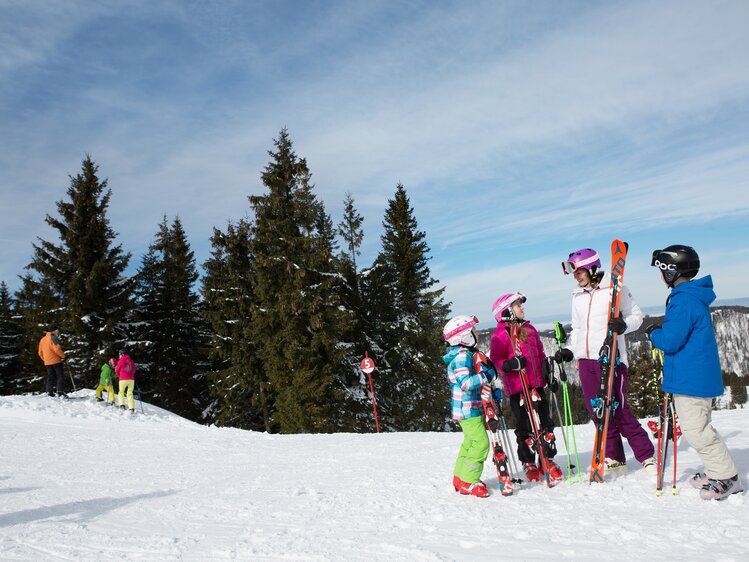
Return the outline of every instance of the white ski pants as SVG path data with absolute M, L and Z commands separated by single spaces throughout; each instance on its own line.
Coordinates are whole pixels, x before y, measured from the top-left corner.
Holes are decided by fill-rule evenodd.
M 706 474 L 709 478 L 723 480 L 737 475 L 737 469 L 723 440 L 711 423 L 712 399 L 673 394 L 674 402 L 682 432 L 689 444 L 696 450 L 704 464 Z

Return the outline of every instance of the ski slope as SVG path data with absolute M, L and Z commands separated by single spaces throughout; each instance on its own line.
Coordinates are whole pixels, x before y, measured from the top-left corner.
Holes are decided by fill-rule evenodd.
M 701 464 L 684 439 L 679 446 L 678 495 L 670 495 L 670 476 L 663 497 L 654 495 L 654 479 L 632 461 L 628 472 L 599 485 L 564 482 L 552 490 L 537 484 L 522 484 L 511 498 L 499 495 L 493 466 L 487 461 L 483 475 L 493 495 L 487 499 L 459 496 L 451 488 L 451 472 L 462 434 L 426 433 L 303 435 L 274 435 L 197 425 L 145 403 L 145 414 L 129 415 L 94 402 L 92 390 L 80 390 L 68 402 L 40 395 L 0 397 L 0 560 L 384 560 L 432 561 L 441 560 L 746 560 L 749 541 L 749 499 L 745 493 L 720 502 L 705 502 L 685 481 Z M 728 443 L 746 487 L 749 480 L 749 410 L 715 411 L 715 424 Z M 588 465 L 593 436 L 591 425 L 576 428 L 582 464 Z M 567 470 L 561 434 L 557 431 L 559 464 Z

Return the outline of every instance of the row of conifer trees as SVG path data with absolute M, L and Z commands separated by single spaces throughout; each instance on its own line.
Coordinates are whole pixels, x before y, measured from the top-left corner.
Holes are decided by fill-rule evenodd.
M 380 424 L 384 430 L 443 430 L 449 417 L 449 396 L 443 375 L 441 329 L 450 310 L 428 268 L 429 248 L 418 225 L 404 187 L 398 184 L 386 208 L 379 252 L 372 264 L 359 264 L 363 220 L 350 193 L 346 196 L 342 219 L 336 227 L 315 193 L 306 160 L 296 155 L 287 130 L 281 130 L 262 175 L 263 194 L 250 196 L 247 218 L 212 231 L 210 256 L 204 264 L 202 278 L 180 218 L 169 221 L 165 215 L 134 276 L 126 274 L 132 256 L 119 245 L 107 215 L 112 191 L 88 154 L 53 214 L 45 217 L 59 240 L 38 239 L 18 290 L 12 295 L 3 281 L 0 290 L 0 393 L 42 392 L 46 375 L 36 352 L 38 340 L 52 322 L 61 326 L 67 373 L 81 387 L 95 387 L 102 363 L 126 348 L 139 366 L 136 381 L 145 400 L 199 422 L 272 432 L 371 431 L 374 427 L 370 397 L 359 363 L 366 352 L 378 362 L 374 378 Z

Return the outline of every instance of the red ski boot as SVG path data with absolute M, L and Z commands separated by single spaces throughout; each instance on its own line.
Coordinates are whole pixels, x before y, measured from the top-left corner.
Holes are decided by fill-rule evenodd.
M 489 493 L 485 485 L 481 480 L 479 482 L 471 484 L 464 482 L 460 483 L 462 484 L 458 491 L 463 495 L 472 495 L 477 497 L 484 498 L 489 497 Z
M 540 481 L 541 476 L 541 472 L 538 467 L 535 463 L 523 463 L 523 469 L 525 473 L 526 478 L 531 482 L 536 481 Z
M 550 479 L 553 483 L 557 483 L 563 479 L 563 473 L 560 467 L 552 460 L 548 458 L 549 471 L 549 475 Z

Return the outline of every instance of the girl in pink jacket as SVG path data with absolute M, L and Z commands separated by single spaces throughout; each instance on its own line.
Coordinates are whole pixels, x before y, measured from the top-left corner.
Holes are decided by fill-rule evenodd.
M 550 475 L 551 480 L 559 480 L 563 477 L 561 470 L 552 460 L 556 453 L 554 425 L 550 415 L 549 403 L 543 388 L 548 370 L 548 364 L 538 332 L 530 322 L 525 321 L 523 305 L 527 298 L 519 293 L 504 294 L 496 300 L 493 306 L 493 313 L 498 323 L 490 343 L 490 358 L 502 376 L 505 395 L 509 396 L 510 404 L 515 421 L 518 459 L 522 462 L 526 477 L 529 481 L 540 480 L 541 472 L 536 460 L 536 453 L 533 449 L 533 433 L 529 415 L 521 401 L 522 393 L 521 370 L 525 369 L 530 386 L 535 388 L 540 400 L 536 405 L 541 423 L 542 446 L 551 466 Z M 510 326 L 514 323 L 520 325 L 520 345 L 521 355 L 516 356 L 510 336 Z
M 136 368 L 134 363 L 126 351 L 122 351 L 116 366 L 115 371 L 119 379 L 119 389 L 118 396 L 120 408 L 124 410 L 126 406 L 125 400 L 127 399 L 127 407 L 131 413 L 135 413 L 135 400 L 133 395 L 134 387 L 134 377 Z M 127 398 L 125 396 L 127 392 Z

